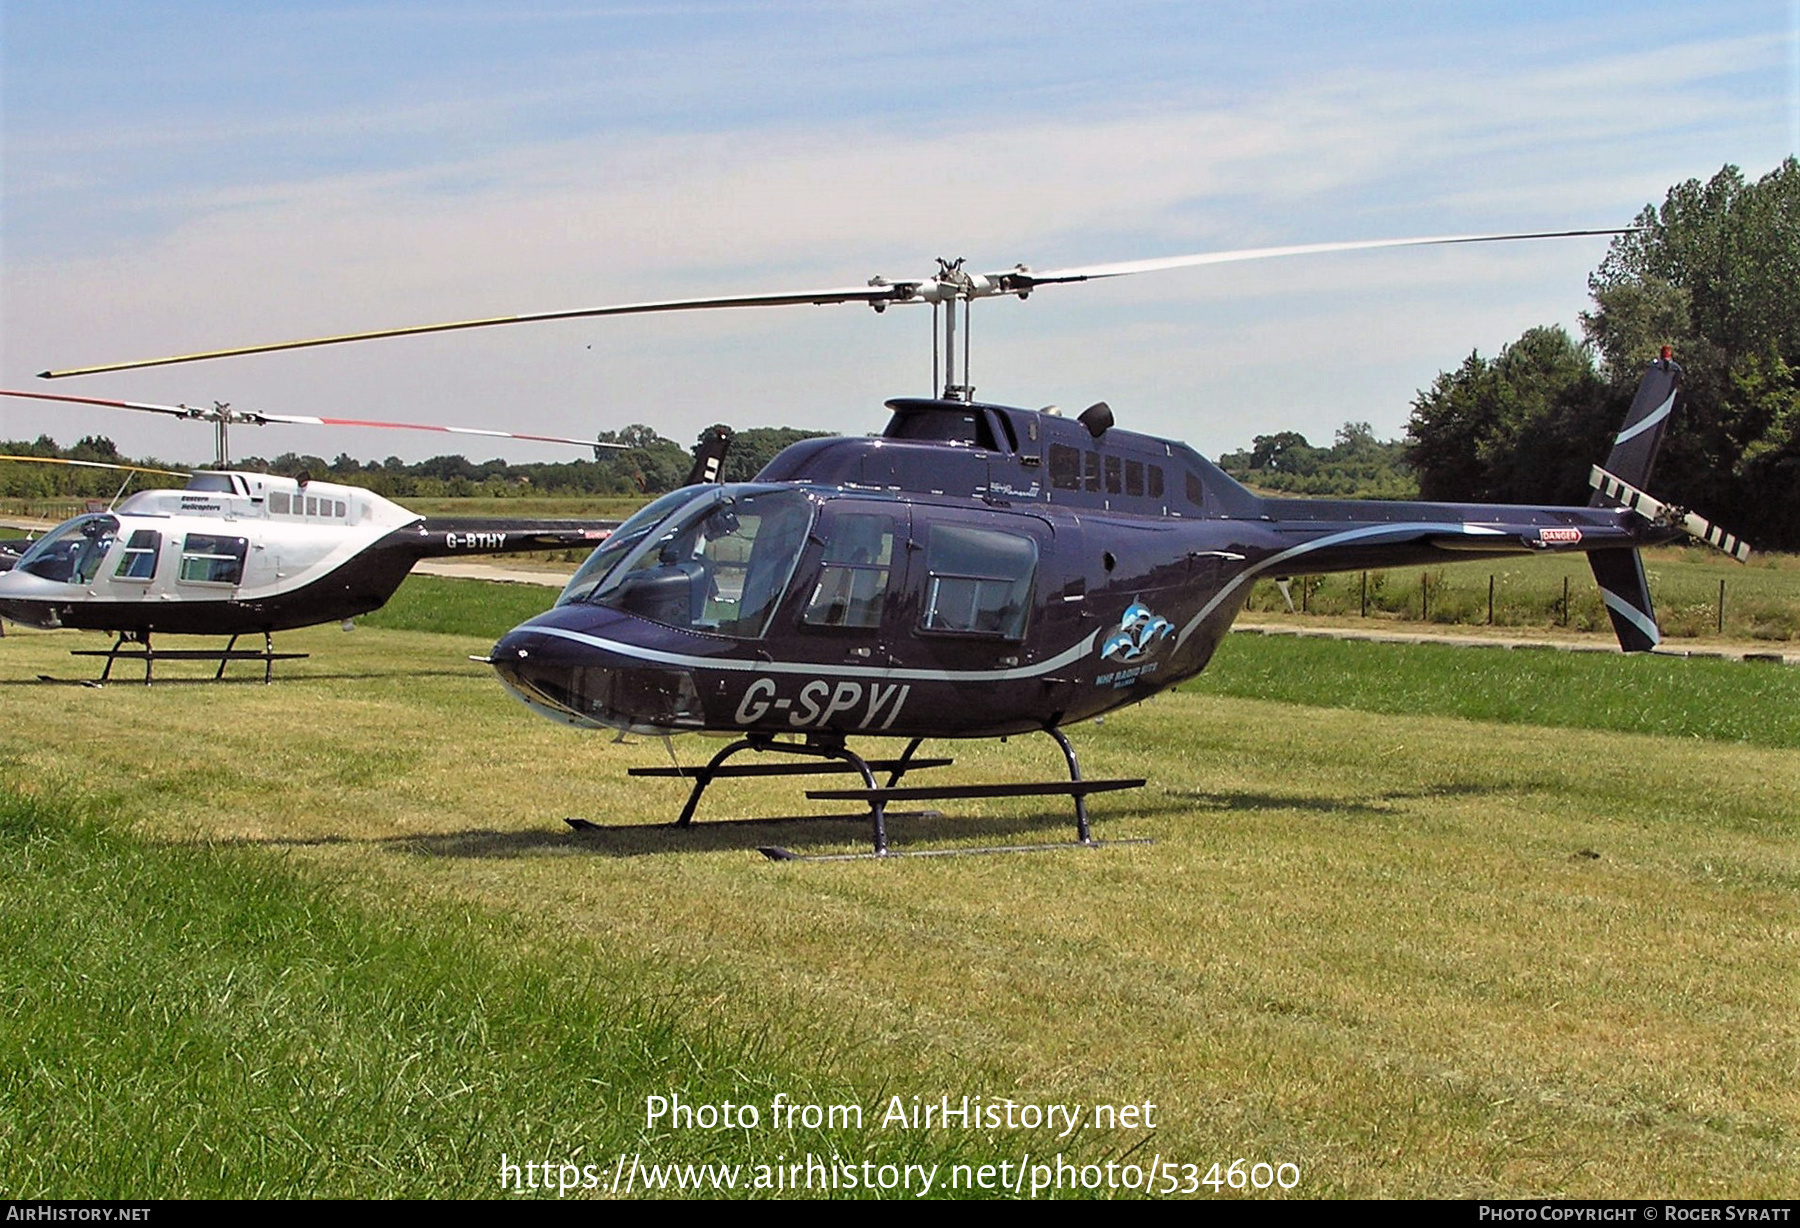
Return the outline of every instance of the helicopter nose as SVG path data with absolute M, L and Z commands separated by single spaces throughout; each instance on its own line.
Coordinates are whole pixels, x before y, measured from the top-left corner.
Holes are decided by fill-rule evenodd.
M 59 596 L 67 606 L 69 586 L 52 584 L 30 574 L 14 570 L 0 571 L 0 617 L 25 625 L 48 629 L 56 629 L 62 626 L 57 605 L 51 598 Z
M 632 659 L 526 625 L 506 634 L 487 657 L 506 689 L 533 711 L 559 722 L 587 728 L 609 728 L 638 733 L 667 733 L 700 728 L 704 722 L 694 678 L 687 670 L 645 665 Z

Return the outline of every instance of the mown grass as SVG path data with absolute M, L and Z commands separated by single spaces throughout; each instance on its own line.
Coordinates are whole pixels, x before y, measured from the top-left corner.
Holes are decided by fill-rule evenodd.
M 558 590 L 547 586 L 482 582 L 414 574 L 410 575 L 385 606 L 358 619 L 361 626 L 394 630 L 409 630 L 494 638 L 554 605 Z
M 1584 555 L 1549 555 L 1505 558 L 1435 567 L 1368 572 L 1366 592 L 1362 572 L 1295 578 L 1289 586 L 1297 609 L 1318 617 L 1362 618 L 1366 595 L 1368 620 L 1551 629 L 1611 635 L 1610 624 Z M 1788 642 L 1800 635 L 1800 560 L 1784 555 L 1757 554 L 1744 566 L 1704 548 L 1666 547 L 1645 552 L 1646 571 L 1658 620 L 1665 635 L 1677 638 L 1707 638 L 1722 634 L 1729 638 Z M 1252 614 L 1286 612 L 1286 602 L 1272 581 L 1257 583 L 1246 607 Z M 1719 630 L 1720 582 L 1725 584 L 1724 631 Z M 1489 624 L 1489 578 L 1493 581 L 1493 622 Z
M 1328 668 L 1301 701 L 1176 692 L 1071 732 L 1090 776 L 1149 776 L 1150 789 L 1095 800 L 1097 834 L 1155 843 L 1019 856 L 804 865 L 764 863 L 752 849 L 773 841 L 807 852 L 856 849 L 863 828 L 819 818 L 772 826 L 721 823 L 728 816 L 814 813 L 791 781 L 722 782 L 687 832 L 668 828 L 686 788 L 624 775 L 629 766 L 703 761 L 713 742 L 610 741 L 531 718 L 466 657 L 492 638 L 366 628 L 351 636 L 320 628 L 288 637 L 315 657 L 291 665 L 274 686 L 47 687 L 26 680 L 67 669 L 72 634 L 10 636 L 0 648 L 0 754 L 27 780 L 74 778 L 112 794 L 146 847 L 222 852 L 301 876 L 401 929 L 444 927 L 451 945 L 417 958 L 466 962 L 465 1012 L 445 1014 L 442 1036 L 461 1037 L 515 972 L 480 953 L 515 949 L 570 971 L 540 993 L 579 996 L 581 985 L 660 986 L 700 1032 L 774 1039 L 774 1061 L 826 1094 L 969 1095 L 1158 1105 L 1155 1130 L 1061 1141 L 937 1136 L 994 1161 L 1076 1148 L 1093 1157 L 1139 1149 L 1200 1166 L 1241 1158 L 1298 1164 L 1301 1196 L 1793 1196 L 1800 1157 L 1796 935 L 1800 933 L 1800 755 L 1722 736 L 1548 726 L 1528 707 L 1502 721 L 1437 715 L 1455 689 L 1432 681 L 1398 715 L 1335 707 Z M 1066 840 L 1071 823 L 1060 804 L 982 801 L 891 824 L 901 849 Z M 926 746 L 958 757 L 946 781 L 1039 779 L 1062 768 L 1045 738 Z M 1594 676 L 1553 684 L 1528 671 L 1564 655 L 1462 650 L 1521 670 L 1517 690 L 1597 688 Z M 1364 673 L 1443 675 L 1378 645 L 1346 645 L 1369 653 Z M 1239 637 L 1215 666 L 1228 682 L 1239 648 L 1305 654 L 1303 642 Z M 271 1164 L 239 1133 L 224 1154 L 246 1175 Z M 576 1056 L 530 1069 L 541 1080 L 593 1078 Z M 152 992 L 123 969 L 101 968 L 121 1003 Z M 915 1141 L 889 1132 L 864 1141 L 878 1156 Z M 1717 664 L 1745 679 L 1790 674 L 1777 667 Z M 600 831 L 569 834 L 563 815 L 588 817 Z M 117 1059 L 104 1092 L 133 1079 Z M 767 1089 L 742 1070 L 730 1087 Z M 513 1049 L 539 1044 L 523 1024 Z M 497 1109 L 482 1138 L 505 1131 Z
M 1503 723 L 1714 739 L 1800 749 L 1800 669 L 1762 663 L 1638 654 L 1624 655 L 1425 644 L 1381 644 L 1308 637 L 1233 634 L 1205 673 L 1183 686 L 1197 693 L 1265 699 L 1306 706 L 1350 708 L 1373 713 L 1435 715 Z
M 776 1029 L 727 1021 L 701 980 L 670 977 L 667 969 L 558 948 L 479 911 L 415 898 L 401 915 L 333 887 L 294 859 L 223 847 L 146 842 L 121 831 L 112 807 L 91 795 L 25 790 L 8 780 L 0 789 L 0 1082 L 0 1193 L 13 1198 L 327 1197 L 500 1197 L 501 1164 L 557 1163 L 557 1177 L 530 1175 L 531 1185 L 612 1183 L 619 1154 L 641 1153 L 647 1161 L 772 1162 L 778 1154 L 860 1157 L 879 1131 L 791 1128 L 685 1131 L 646 1125 L 646 1096 L 676 1094 L 691 1104 L 858 1101 L 875 1092 L 820 1073 L 848 1057 L 847 1038 L 828 1029 Z M 884 1163 L 950 1163 L 967 1149 L 960 1140 L 923 1134 L 886 1141 Z

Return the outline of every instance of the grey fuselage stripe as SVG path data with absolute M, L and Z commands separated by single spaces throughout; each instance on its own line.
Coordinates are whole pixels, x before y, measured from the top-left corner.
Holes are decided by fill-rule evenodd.
M 538 626 L 522 629 L 557 637 L 646 662 L 697 670 L 714 670 L 758 674 L 796 674 L 911 681 L 996 682 L 1034 678 L 1079 661 L 1091 651 L 1100 632 L 1096 630 L 1053 658 L 1028 666 L 994 670 L 937 670 L 891 667 L 859 666 L 822 662 L 767 661 L 695 656 L 638 646 L 562 628 Z
M 1602 587 L 1600 591 L 1605 605 L 1635 627 L 1653 644 L 1660 644 L 1660 631 L 1653 619 L 1634 605 L 1628 598 Z
M 1292 558 L 1324 548 L 1349 542 L 1391 534 L 1410 536 L 1420 533 L 1449 533 L 1472 536 L 1504 536 L 1505 531 L 1487 526 L 1452 523 L 1419 522 L 1365 526 L 1323 536 L 1272 555 L 1245 569 L 1224 586 L 1183 628 L 1175 644 L 1180 648 L 1191 634 L 1238 588 L 1258 575 Z
M 1664 419 L 1669 415 L 1677 394 L 1672 391 L 1668 398 L 1655 410 L 1636 425 L 1622 431 L 1616 436 L 1613 447 L 1617 448 Z

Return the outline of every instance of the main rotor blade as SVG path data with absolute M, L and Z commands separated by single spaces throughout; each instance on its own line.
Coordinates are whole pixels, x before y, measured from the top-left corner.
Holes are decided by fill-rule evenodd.
M 180 405 L 176 406 L 97 398 L 0 389 L 0 396 L 5 396 L 153 412 L 197 420 L 216 419 L 218 411 Z
M 921 279 L 891 281 L 879 278 L 864 286 L 653 301 L 390 328 L 42 372 L 39 378 L 52 379 L 390 338 L 430 334 L 524 323 L 724 308 L 863 303 L 882 311 L 889 304 L 945 301 L 1028 293 L 1036 287 L 1178 268 L 1298 255 L 1411 246 L 1477 243 L 1629 233 L 1630 228 L 1601 230 L 1441 236 L 1328 243 L 1193 254 L 1147 260 L 1073 267 L 1037 273 L 1022 265 L 1008 271 L 973 277 L 941 267 L 937 275 Z
M 340 426 L 414 430 L 565 444 L 598 449 L 629 450 L 629 445 L 600 442 L 596 440 L 438 425 L 264 413 L 251 410 L 236 410 L 226 406 L 204 408 L 0 389 L 1 396 L 155 412 L 194 420 L 261 425 L 265 424 Z
M 191 477 L 190 472 L 114 463 L 97 462 L 60 458 L 50 458 L 5 454 L 0 454 L 0 462 L 11 462 L 55 464 L 182 477 Z
M 880 303 L 905 300 L 912 292 L 908 284 L 871 286 L 643 302 L 600 307 L 525 314 L 375 330 L 59 370 L 39 372 L 39 378 L 48 379 L 177 364 L 389 338 L 456 331 L 523 323 L 719 308 L 843 303 L 847 302 Z
M 583 447 L 619 450 L 630 450 L 630 445 L 592 440 L 484 429 L 381 421 L 257 413 L 245 416 L 258 424 L 268 423 L 383 428 L 449 433 L 476 436 L 569 444 Z
M 1463 244 L 1574 237 L 1609 236 L 1630 233 L 1633 228 L 1497 234 L 1458 235 L 1325 243 L 1201 253 L 1153 259 L 1083 266 L 1039 272 L 1026 271 L 992 275 L 1024 281 L 1031 286 L 1068 283 L 1172 269 L 1301 255 L 1415 246 Z

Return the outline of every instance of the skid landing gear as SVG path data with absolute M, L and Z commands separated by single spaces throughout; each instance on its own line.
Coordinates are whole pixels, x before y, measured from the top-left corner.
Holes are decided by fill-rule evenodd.
M 651 767 L 630 769 L 630 776 L 693 779 L 693 787 L 675 826 L 690 827 L 703 793 L 714 780 L 729 777 L 808 775 L 853 772 L 862 776 L 863 787 L 808 789 L 808 799 L 852 801 L 867 804 L 873 847 L 869 854 L 805 856 L 775 845 L 758 849 L 771 860 L 813 860 L 830 861 L 897 856 L 944 856 L 980 853 L 1036 851 L 1072 847 L 1066 844 L 1003 846 L 975 849 L 922 850 L 897 853 L 889 849 L 886 825 L 889 803 L 940 800 L 1060 795 L 1072 798 L 1079 847 L 1095 847 L 1086 802 L 1089 794 L 1142 787 L 1145 779 L 1083 780 L 1075 752 L 1061 730 L 1051 727 L 1043 731 L 1056 741 L 1068 764 L 1069 780 L 1016 784 L 901 786 L 899 782 L 908 772 L 952 764 L 952 759 L 923 759 L 915 757 L 923 738 L 913 738 L 897 759 L 867 760 L 847 748 L 841 735 L 812 735 L 804 742 L 780 742 L 771 734 L 752 734 L 721 749 L 703 768 Z M 819 762 L 728 765 L 726 761 L 747 750 L 809 757 Z M 876 785 L 876 772 L 889 773 L 886 785 Z M 583 821 L 570 819 L 571 826 L 584 827 Z
M 227 664 L 233 661 L 262 661 L 265 666 L 264 684 L 271 683 L 273 663 L 278 660 L 304 659 L 310 654 L 274 651 L 270 632 L 264 632 L 264 647 L 260 650 L 235 648 L 240 635 L 233 634 L 224 649 L 182 649 L 157 651 L 152 644 L 150 632 L 120 632 L 111 650 L 86 649 L 72 650 L 70 655 L 107 658 L 99 683 L 108 681 L 114 665 L 120 661 L 142 661 L 144 666 L 144 685 L 151 685 L 155 661 L 217 661 L 218 665 L 213 680 L 221 680 Z M 140 644 L 139 648 L 127 649 L 127 644 Z

